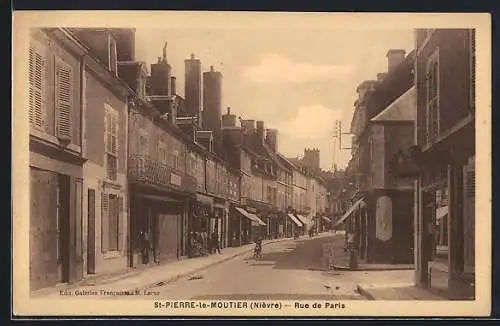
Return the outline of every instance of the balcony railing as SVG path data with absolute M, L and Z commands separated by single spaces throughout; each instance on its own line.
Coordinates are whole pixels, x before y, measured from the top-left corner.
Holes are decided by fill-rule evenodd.
M 130 179 L 136 182 L 174 188 L 181 190 L 192 192 L 196 192 L 197 186 L 196 180 L 195 178 L 184 173 L 176 170 L 165 164 L 157 160 L 149 158 L 148 156 L 138 155 L 130 155 L 128 163 L 128 174 Z

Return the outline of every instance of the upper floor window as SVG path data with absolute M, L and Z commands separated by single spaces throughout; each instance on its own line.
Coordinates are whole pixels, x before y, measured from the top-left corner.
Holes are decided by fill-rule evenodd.
M 149 156 L 149 144 L 148 135 L 146 131 L 142 130 L 140 131 L 139 140 L 139 154 L 143 156 Z
M 45 128 L 45 97 L 47 77 L 47 61 L 44 52 L 41 48 L 32 45 L 29 50 L 29 121 L 31 125 L 36 128 L 43 129 Z
M 427 142 L 431 143 L 436 140 L 439 134 L 439 72 L 439 49 L 436 49 L 434 53 L 429 57 L 426 68 L 427 108 L 426 116 L 427 118 L 426 125 L 427 123 Z
M 109 60 L 109 70 L 115 74 L 116 76 L 117 72 L 117 51 L 116 42 L 112 35 L 108 35 L 108 44 L 109 52 L 108 50 Z
M 106 104 L 105 107 L 105 140 L 104 138 L 105 146 L 105 161 L 107 173 L 107 178 L 116 182 L 117 176 L 118 147 L 118 112 L 110 106 Z
M 475 29 L 471 29 L 469 34 L 470 40 L 470 75 L 470 110 L 474 112 L 475 110 L 475 79 L 476 73 L 475 75 L 476 69 L 476 36 Z
M 158 142 L 158 149 L 159 161 L 164 164 L 167 164 L 167 147 L 166 143 L 162 140 L 160 139 Z

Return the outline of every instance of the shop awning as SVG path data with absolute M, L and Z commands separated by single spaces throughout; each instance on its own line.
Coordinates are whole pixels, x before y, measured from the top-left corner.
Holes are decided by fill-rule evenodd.
M 299 227 L 301 227 L 304 225 L 292 214 L 287 214 L 290 219 Z
M 352 205 L 342 217 L 342 218 L 337 221 L 335 225 L 337 226 L 338 225 L 342 223 L 349 217 L 350 217 L 353 212 L 357 209 L 366 205 L 363 199 L 365 199 L 363 198 L 361 199 L 360 199 L 353 205 Z
M 436 219 L 441 219 L 448 214 L 448 206 L 444 206 L 436 209 Z
M 243 209 L 238 207 L 235 207 L 235 208 L 240 214 L 244 216 L 250 220 L 255 222 L 259 224 L 260 225 L 264 226 L 266 225 L 259 217 L 254 214 L 250 213 Z
M 325 220 L 325 221 L 330 223 L 331 221 L 328 217 L 324 216 L 322 216 L 323 220 Z
M 145 194 L 138 194 L 137 196 L 141 198 L 146 199 L 152 200 L 165 202 L 172 203 L 182 203 L 182 201 L 178 200 L 168 196 L 164 196 Z
M 302 215 L 298 214 L 295 214 L 295 216 L 301 223 L 302 224 L 304 225 L 308 223 L 307 222 L 306 218 Z

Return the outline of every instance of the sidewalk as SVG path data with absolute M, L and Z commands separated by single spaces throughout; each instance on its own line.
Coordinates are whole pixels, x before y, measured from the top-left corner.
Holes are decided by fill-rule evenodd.
M 324 253 L 329 252 L 330 255 L 334 255 L 330 259 L 333 263 L 333 268 L 336 270 L 365 271 L 380 271 L 403 270 L 414 270 L 414 264 L 390 264 L 368 263 L 358 262 L 358 267 L 352 270 L 349 266 L 349 260 L 348 253 L 344 252 L 344 238 L 337 234 L 337 236 L 328 244 L 333 247 L 328 249 L 324 249 Z
M 230 247 L 222 249 L 222 254 L 214 254 L 204 257 L 186 259 L 138 270 L 132 270 L 120 274 L 106 275 L 87 279 L 77 284 L 61 286 L 53 288 L 40 290 L 31 294 L 33 298 L 41 297 L 45 298 L 50 297 L 54 297 L 65 298 L 59 295 L 60 291 L 75 289 L 86 291 L 90 291 L 103 288 L 109 291 L 133 291 L 147 289 L 160 284 L 168 283 L 218 264 L 222 263 L 249 252 L 253 250 L 254 244 L 248 244 L 240 247 Z M 262 245 L 288 240 L 291 238 L 281 238 L 283 239 L 264 240 Z
M 435 301 L 448 300 L 445 298 L 434 294 L 424 289 L 416 287 L 411 281 L 407 283 L 397 284 L 392 284 L 389 286 L 386 284 L 357 284 L 357 291 L 366 298 L 370 300 L 384 300 L 388 301 L 395 300 L 424 300 Z

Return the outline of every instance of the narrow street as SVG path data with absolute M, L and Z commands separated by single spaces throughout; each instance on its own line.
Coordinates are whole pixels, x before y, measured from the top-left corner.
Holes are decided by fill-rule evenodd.
M 252 257 L 252 252 L 248 253 L 185 278 L 149 289 L 158 298 L 208 300 L 248 300 L 252 299 L 271 300 L 325 300 L 332 299 L 355 300 L 364 300 L 362 296 L 355 292 L 355 283 L 349 272 L 328 272 L 322 271 L 321 261 L 322 245 L 332 237 L 315 237 L 310 239 L 305 237 L 297 240 L 288 240 L 268 245 L 263 247 L 263 260 L 255 261 Z M 141 297 L 131 296 L 126 299 L 140 299 Z

